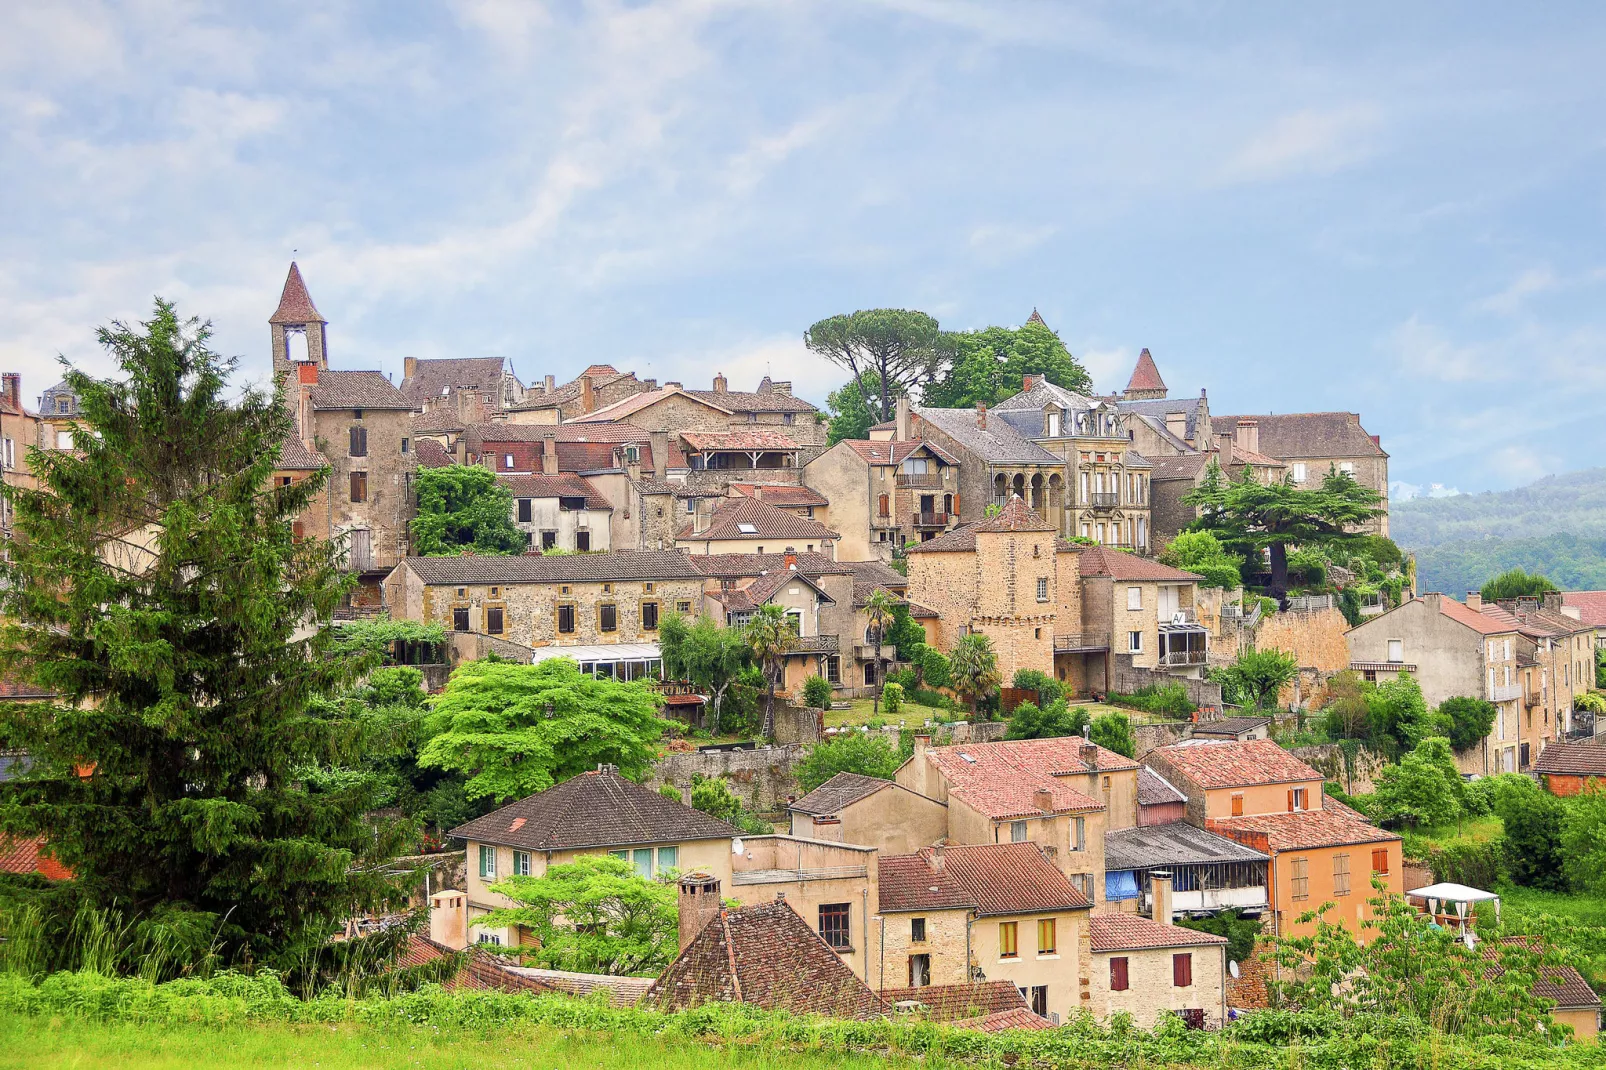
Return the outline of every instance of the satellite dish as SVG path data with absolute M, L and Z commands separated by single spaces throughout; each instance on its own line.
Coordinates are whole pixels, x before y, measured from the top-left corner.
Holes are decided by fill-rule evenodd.
M 1229 961 L 1229 970 L 1230 974 L 1234 979 L 1238 979 L 1240 976 L 1240 968 L 1238 962 L 1234 961 Z

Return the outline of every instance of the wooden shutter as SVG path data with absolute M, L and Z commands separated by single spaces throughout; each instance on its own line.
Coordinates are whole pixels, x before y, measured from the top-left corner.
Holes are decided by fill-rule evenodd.
M 1173 978 L 1175 987 L 1187 987 L 1192 986 L 1191 953 L 1179 953 L 1173 955 Z
M 1293 812 L 1295 808 L 1294 793 L 1294 789 L 1288 789 L 1287 794 L 1287 808 L 1288 812 Z
M 363 471 L 355 471 L 350 473 L 350 501 L 354 503 L 360 503 L 367 501 L 367 473 Z
M 1127 991 L 1129 986 L 1128 975 L 1128 959 L 1124 957 L 1112 957 L 1110 961 L 1110 987 L 1112 991 Z
M 362 457 L 367 455 L 366 442 L 366 427 L 352 426 L 350 432 L 349 455 L 353 457 Z

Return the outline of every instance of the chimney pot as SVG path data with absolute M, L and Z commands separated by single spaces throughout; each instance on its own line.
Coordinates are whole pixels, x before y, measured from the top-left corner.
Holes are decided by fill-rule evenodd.
M 1090 742 L 1084 742 L 1081 746 L 1081 757 L 1084 764 L 1088 767 L 1089 771 L 1096 771 L 1098 767 L 1098 747 Z
M 978 402 L 976 406 L 977 426 L 979 430 L 987 430 L 987 407 L 985 402 Z
M 798 559 L 795 551 L 788 550 L 784 555 L 783 562 L 786 569 L 793 570 L 797 569 Z
M 728 382 L 725 376 L 721 373 L 717 373 L 713 379 L 712 386 L 714 392 L 723 394 L 728 392 Z
M 1033 805 L 1038 809 L 1045 812 L 1052 812 L 1054 808 L 1052 792 L 1046 787 L 1038 787 L 1033 794 Z
M 934 872 L 939 873 L 943 872 L 945 864 L 945 846 L 940 843 L 933 846 L 929 857 L 929 862 L 931 867 Z

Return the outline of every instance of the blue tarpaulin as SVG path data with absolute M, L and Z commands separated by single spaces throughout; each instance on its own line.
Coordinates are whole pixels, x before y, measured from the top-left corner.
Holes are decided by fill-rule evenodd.
M 1135 870 L 1120 870 L 1106 872 L 1106 889 L 1105 898 L 1110 901 L 1137 899 L 1140 895 L 1137 883 Z

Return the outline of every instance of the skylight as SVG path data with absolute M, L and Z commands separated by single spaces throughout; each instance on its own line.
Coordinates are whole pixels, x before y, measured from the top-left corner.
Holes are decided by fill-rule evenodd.
M 738 523 L 738 531 L 743 534 L 756 535 L 758 532 L 756 526 L 750 523 Z

